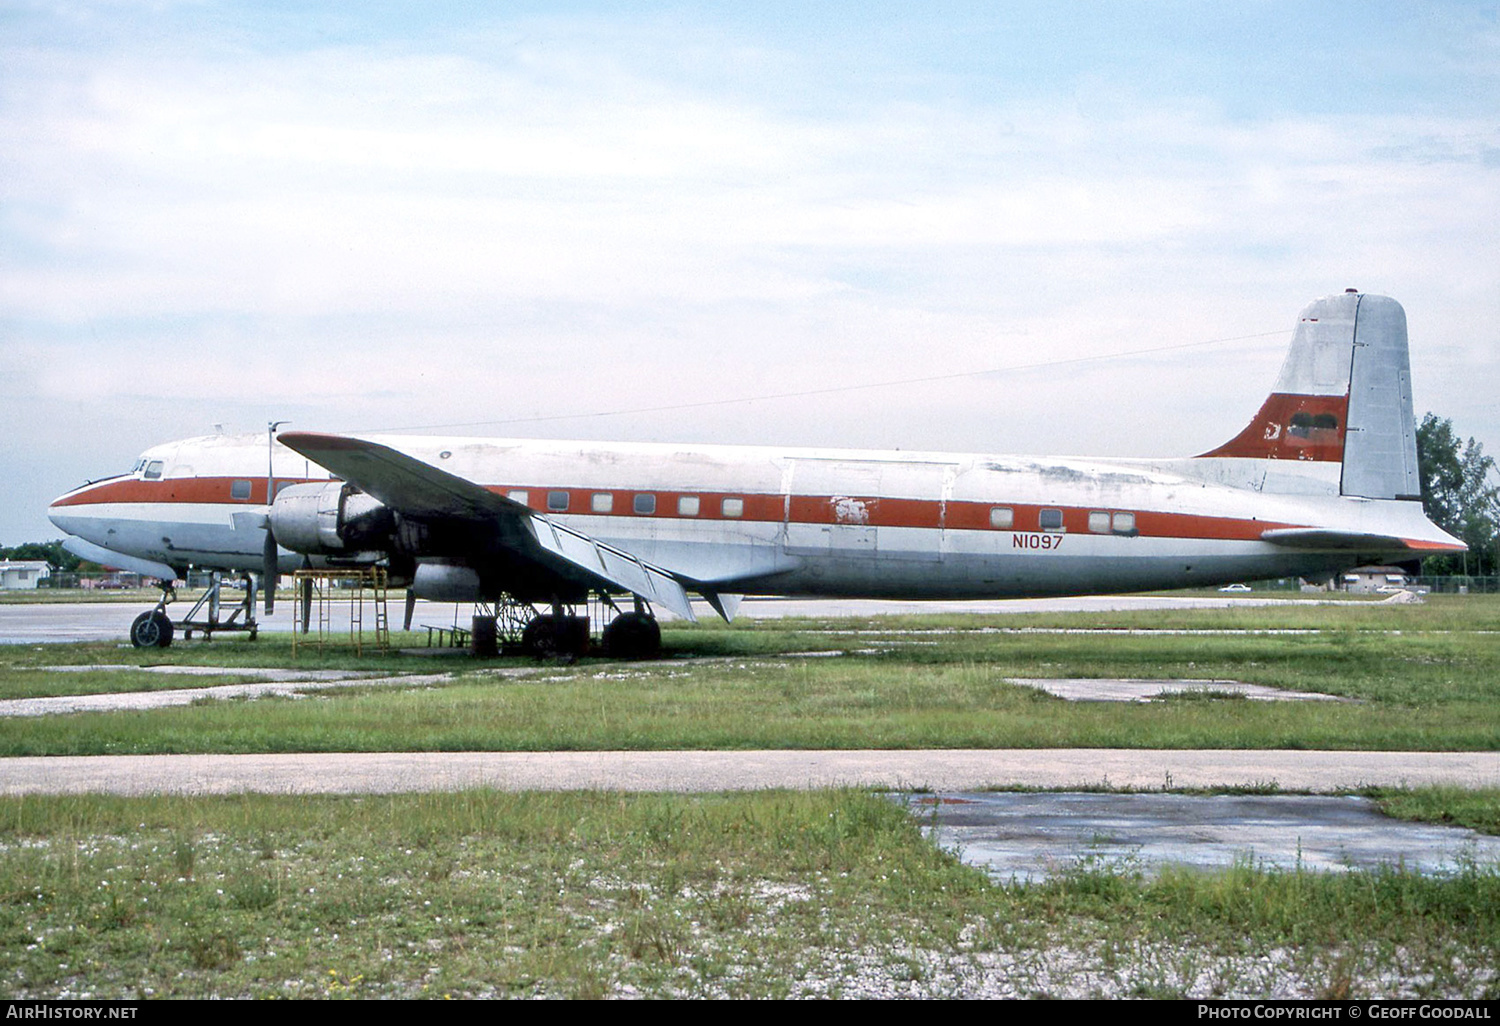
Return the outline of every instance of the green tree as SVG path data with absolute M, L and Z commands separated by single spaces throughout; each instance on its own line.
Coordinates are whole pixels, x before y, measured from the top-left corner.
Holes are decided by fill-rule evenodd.
M 1470 553 L 1453 556 L 1431 557 L 1423 563 L 1425 574 L 1469 573 L 1479 575 L 1496 573 L 1497 546 L 1500 542 L 1500 487 L 1491 482 L 1497 464 L 1473 437 L 1462 443 L 1449 421 L 1428 412 L 1417 429 L 1417 447 L 1423 506 L 1431 520 L 1470 546 Z

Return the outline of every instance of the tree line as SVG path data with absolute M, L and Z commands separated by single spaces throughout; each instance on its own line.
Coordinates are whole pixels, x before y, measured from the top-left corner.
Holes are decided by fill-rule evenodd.
M 1496 459 L 1484 453 L 1483 445 L 1470 436 L 1465 443 L 1454 430 L 1451 421 L 1427 412 L 1417 429 L 1417 446 L 1423 505 L 1430 520 L 1470 546 L 1468 553 L 1430 557 L 1423 561 L 1423 574 L 1494 576 L 1500 563 L 1500 486 L 1495 483 Z

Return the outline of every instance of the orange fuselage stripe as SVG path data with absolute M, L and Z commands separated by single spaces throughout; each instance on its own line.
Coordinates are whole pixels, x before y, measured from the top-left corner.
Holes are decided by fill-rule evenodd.
M 1106 536 L 1111 532 L 1089 532 L 1090 512 L 1134 512 L 1136 532 L 1145 537 L 1256 541 L 1264 531 L 1300 525 L 1271 521 L 1180 513 L 1026 503 L 950 501 L 868 496 L 817 496 L 697 491 L 660 491 L 504 485 L 487 486 L 488 491 L 502 495 L 525 490 L 529 508 L 539 513 L 710 521 L 791 522 L 796 524 L 1024 532 L 1040 532 L 1039 516 L 1041 509 L 1060 509 L 1065 533 Z M 77 507 L 107 504 L 215 504 L 233 508 L 265 505 L 266 480 L 251 480 L 248 498 L 232 499 L 233 477 L 198 477 L 150 481 L 133 478 L 107 481 L 56 501 L 54 507 Z M 653 494 L 657 497 L 655 514 L 633 513 L 633 499 L 636 494 Z M 1014 512 L 1010 528 L 991 527 L 991 509 L 1008 508 Z M 678 499 L 690 495 L 699 498 L 698 515 L 679 515 Z M 548 492 L 565 491 L 569 496 L 568 509 L 549 509 Z M 591 506 L 592 495 L 611 494 L 612 510 L 598 513 Z M 724 499 L 742 499 L 742 516 L 724 516 Z M 277 485 L 326 482 L 277 478 Z

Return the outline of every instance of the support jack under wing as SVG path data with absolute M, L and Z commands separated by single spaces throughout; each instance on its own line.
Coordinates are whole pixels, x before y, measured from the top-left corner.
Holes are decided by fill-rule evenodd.
M 346 436 L 301 432 L 278 435 L 278 440 L 405 517 L 416 521 L 460 523 L 471 529 L 485 526 L 511 557 L 568 580 L 583 579 L 599 589 L 629 592 L 691 621 L 697 620 L 679 576 L 608 544 L 602 543 L 464 478 L 444 471 L 384 445 Z M 708 595 L 717 610 L 719 596 Z

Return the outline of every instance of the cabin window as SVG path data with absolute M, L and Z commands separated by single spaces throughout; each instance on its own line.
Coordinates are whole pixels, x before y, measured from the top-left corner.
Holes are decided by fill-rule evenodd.
M 164 464 L 163 461 L 157 460 L 148 462 L 144 470 L 144 478 L 148 480 L 155 480 L 161 478 Z
M 1088 518 L 1088 529 L 1094 533 L 1111 533 L 1111 518 L 1109 513 L 1104 511 L 1090 511 Z
M 1136 535 L 1137 531 L 1135 514 L 1131 512 L 1118 512 L 1113 514 L 1113 532 L 1120 534 Z
M 251 496 L 251 482 L 248 480 L 234 480 L 231 485 L 231 498 L 234 500 L 249 500 Z
M 744 510 L 744 500 L 741 498 L 726 498 L 722 500 L 721 510 L 722 516 L 728 518 L 738 518 L 743 516 Z
M 690 496 L 687 495 L 678 497 L 677 510 L 679 516 L 694 517 L 699 515 L 700 507 L 700 500 L 698 496 L 694 495 Z
M 613 494 L 608 492 L 602 492 L 600 493 L 594 493 L 591 498 L 591 510 L 596 513 L 611 513 L 613 506 Z
M 280 481 L 275 483 L 275 493 L 278 497 L 286 488 L 290 487 L 296 483 L 295 481 Z
M 1042 509 L 1039 513 L 1039 526 L 1042 531 L 1050 531 L 1059 532 L 1064 530 L 1062 510 L 1057 509 Z
M 524 489 L 514 489 L 507 492 L 507 498 L 511 501 L 523 505 L 529 505 L 529 492 Z
M 1011 507 L 991 507 L 989 515 L 989 521 L 991 528 L 1002 530 L 1010 530 L 1014 524 L 1014 513 Z
M 633 503 L 633 509 L 636 514 L 643 515 L 651 515 L 656 512 L 657 498 L 654 493 L 639 493 L 634 496 Z
M 568 509 L 569 503 L 569 492 L 565 490 L 550 490 L 547 494 L 547 508 L 551 511 L 564 511 Z

